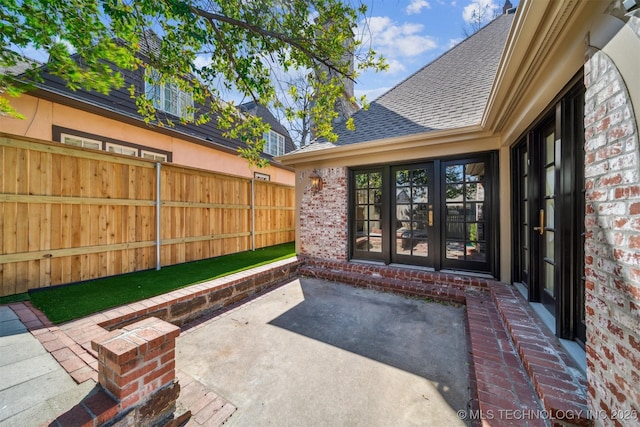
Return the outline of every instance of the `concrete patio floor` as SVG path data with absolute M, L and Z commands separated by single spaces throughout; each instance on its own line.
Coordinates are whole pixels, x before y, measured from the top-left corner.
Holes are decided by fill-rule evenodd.
M 176 356 L 177 367 L 238 408 L 224 425 L 233 426 L 314 426 L 329 425 L 358 426 L 467 425 L 456 413 L 466 409 L 470 398 L 467 342 L 463 307 L 433 303 L 368 289 L 363 289 L 312 278 L 299 278 L 230 311 L 186 329 L 177 341 Z
M 91 342 L 105 335 L 107 329 L 151 316 L 173 320 L 182 325 L 183 335 L 179 337 L 176 376 L 181 386 L 177 416 L 192 414 L 186 426 L 265 425 L 273 418 L 273 425 L 464 425 L 458 414 L 472 425 L 511 426 L 590 425 L 586 395 L 586 378 L 513 286 L 495 281 L 397 268 L 321 262 L 292 258 L 213 280 L 55 326 L 29 302 L 9 304 L 6 321 L 11 333 L 16 326 L 29 331 L 78 385 L 93 386 L 98 380 L 98 363 Z M 117 402 L 100 387 L 93 387 L 77 404 L 53 420 L 55 427 L 73 426 L 83 419 L 108 420 L 117 414 Z M 38 400 L 25 407 L 18 388 L 28 383 L 34 392 L 48 385 L 31 380 L 12 384 L 5 391 L 5 410 L 21 417 L 41 404 Z M 426 297 L 454 305 L 425 303 Z M 186 324 L 177 316 L 188 316 L 193 320 Z M 23 351 L 4 348 L 3 355 Z M 459 313 L 448 318 L 445 312 Z

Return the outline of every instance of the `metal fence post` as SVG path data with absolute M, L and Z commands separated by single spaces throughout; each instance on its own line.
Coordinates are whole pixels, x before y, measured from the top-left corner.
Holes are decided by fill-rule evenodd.
M 161 164 L 160 162 L 156 162 L 156 270 L 161 270 L 161 223 L 160 219 L 161 209 Z

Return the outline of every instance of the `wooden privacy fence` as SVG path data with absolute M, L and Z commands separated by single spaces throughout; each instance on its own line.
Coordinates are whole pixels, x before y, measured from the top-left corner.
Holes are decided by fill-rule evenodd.
M 213 257 L 294 241 L 294 187 L 169 164 L 119 156 L 42 141 L 0 134 L 0 296 L 24 292 L 29 289 L 69 283 Z

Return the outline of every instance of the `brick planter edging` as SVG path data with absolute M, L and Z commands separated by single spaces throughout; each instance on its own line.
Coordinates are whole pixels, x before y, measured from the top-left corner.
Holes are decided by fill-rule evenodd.
M 29 303 L 16 303 L 9 305 L 30 331 L 72 377 L 78 384 L 91 379 L 99 383 L 98 347 L 93 348 L 92 341 L 100 341 L 114 335 L 136 328 L 136 322 L 151 322 L 162 321 L 181 326 L 195 319 L 297 277 L 297 271 L 301 261 L 294 257 L 198 284 L 145 300 L 108 310 L 57 326 L 52 325 L 45 316 Z M 115 417 L 120 417 L 128 411 L 107 392 L 104 388 L 96 391 L 50 424 L 55 426 L 78 425 L 98 426 Z M 179 394 L 179 385 L 174 382 L 160 386 L 158 401 L 170 400 Z M 154 407 L 141 409 L 152 411 Z
M 465 300 L 465 293 L 471 289 L 479 291 L 486 291 L 492 280 L 469 276 L 460 275 L 397 267 L 336 261 L 306 258 L 298 271 L 302 275 L 347 283 L 355 286 L 372 288 L 407 295 L 434 299 L 440 301 L 463 304 Z
M 468 411 L 477 418 L 471 420 L 474 425 L 489 421 L 494 425 L 509 425 L 514 422 L 519 425 L 544 426 L 550 422 L 554 425 L 589 425 L 590 421 L 586 398 L 586 381 L 578 376 L 572 361 L 550 333 L 545 333 L 544 327 L 521 296 L 516 294 L 513 286 L 492 280 L 468 276 L 397 267 L 306 258 L 299 270 L 300 275 L 325 279 L 400 294 L 466 305 L 469 340 L 471 346 L 470 375 L 475 375 L 469 382 L 477 387 Z M 541 353 L 550 355 L 551 359 L 545 360 Z

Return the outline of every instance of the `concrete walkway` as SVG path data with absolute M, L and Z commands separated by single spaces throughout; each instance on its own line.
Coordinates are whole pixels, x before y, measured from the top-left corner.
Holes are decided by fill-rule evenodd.
M 432 303 L 367 289 L 361 289 L 317 279 L 303 278 L 293 281 L 237 308 L 184 331 L 177 341 L 177 366 L 235 405 L 237 409 L 224 425 L 233 426 L 426 426 L 466 426 L 456 412 L 466 409 L 469 398 L 468 355 L 463 308 Z
M 90 380 L 78 385 L 67 372 L 29 331 L 10 307 L 0 305 L 0 426 L 13 426 L 20 427 L 37 426 L 50 420 L 74 406 L 94 389 L 95 382 Z

